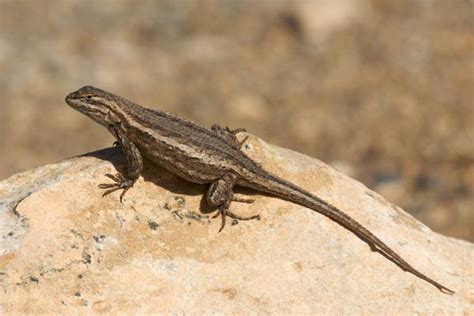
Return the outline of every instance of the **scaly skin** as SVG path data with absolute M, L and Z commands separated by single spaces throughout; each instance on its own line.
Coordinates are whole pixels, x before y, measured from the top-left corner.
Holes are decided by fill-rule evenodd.
M 243 142 L 239 142 L 235 135 L 239 130 L 234 131 L 214 125 L 211 130 L 163 111 L 147 109 L 121 97 L 90 86 L 86 86 L 68 95 L 65 100 L 70 106 L 88 116 L 105 127 L 115 136 L 127 159 L 127 167 L 125 173 L 116 175 L 106 174 L 114 182 L 98 186 L 106 190 L 104 195 L 121 189 L 120 201 L 136 181 L 144 168 L 142 156 L 162 166 L 171 172 L 190 182 L 210 185 L 206 198 L 209 205 L 218 209 L 216 215 L 220 215 L 222 219 L 220 231 L 224 228 L 226 216 L 241 220 L 259 219 L 258 215 L 243 217 L 228 211 L 232 201 L 251 202 L 253 200 L 237 199 L 233 197 L 233 189 L 235 185 L 246 187 L 271 194 L 288 201 L 307 207 L 328 217 L 353 233 L 368 244 L 373 251 L 377 251 L 403 269 L 430 283 L 444 293 L 453 294 L 454 292 L 415 269 L 388 246 L 359 223 L 337 208 L 298 186 L 274 175 L 265 170 L 240 150 Z

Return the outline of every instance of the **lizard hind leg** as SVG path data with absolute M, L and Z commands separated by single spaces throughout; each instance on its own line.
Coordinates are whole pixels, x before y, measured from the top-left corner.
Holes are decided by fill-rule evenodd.
M 233 196 L 233 187 L 235 183 L 235 177 L 229 174 L 226 174 L 221 178 L 213 182 L 210 186 L 208 191 L 206 195 L 206 199 L 209 206 L 218 208 L 215 215 L 213 217 L 221 216 L 221 226 L 218 232 L 221 232 L 225 226 L 227 216 L 237 220 L 245 220 L 260 219 L 260 215 L 246 216 L 240 216 L 230 211 L 229 210 L 230 205 L 233 200 L 235 200 Z
M 242 141 L 238 141 L 240 140 L 235 136 L 240 132 L 246 132 L 245 128 L 240 128 L 232 130 L 227 127 L 224 128 L 217 124 L 213 124 L 215 125 L 212 125 L 211 130 L 215 132 L 218 136 L 224 139 L 235 146 L 236 148 L 241 149 L 242 146 L 248 138 L 248 136 L 246 136 Z

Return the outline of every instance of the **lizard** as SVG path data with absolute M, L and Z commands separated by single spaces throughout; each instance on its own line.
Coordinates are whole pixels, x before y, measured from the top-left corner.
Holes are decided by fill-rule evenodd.
M 214 217 L 221 216 L 220 232 L 225 226 L 227 216 L 236 220 L 245 220 L 260 219 L 259 215 L 241 216 L 232 212 L 229 207 L 233 201 L 250 203 L 254 200 L 234 197 L 234 186 L 241 186 L 272 195 L 321 213 L 353 233 L 369 245 L 372 251 L 377 251 L 405 271 L 409 272 L 431 284 L 445 294 L 455 294 L 453 291 L 417 270 L 381 240 L 361 224 L 338 208 L 306 190 L 290 182 L 267 171 L 243 152 L 241 147 L 248 138 L 239 141 L 236 135 L 245 129 L 234 130 L 215 124 L 209 129 L 193 122 L 164 111 L 146 108 L 119 96 L 91 86 L 85 86 L 67 95 L 64 101 L 74 109 L 84 114 L 106 128 L 117 139 L 116 143 L 122 150 L 126 159 L 126 165 L 123 173 L 105 174 L 114 182 L 98 184 L 99 188 L 104 189 L 103 196 L 122 189 L 120 196 L 121 203 L 125 193 L 135 184 L 143 169 L 143 157 L 158 164 L 177 176 L 190 182 L 209 185 L 205 198 L 208 205 L 216 211 Z

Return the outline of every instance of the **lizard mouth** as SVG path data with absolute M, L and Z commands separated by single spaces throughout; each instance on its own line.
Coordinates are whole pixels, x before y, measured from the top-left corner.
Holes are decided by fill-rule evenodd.
M 77 109 L 78 108 L 83 108 L 84 106 L 79 98 L 75 97 L 77 96 L 73 94 L 75 93 L 70 93 L 65 99 L 66 103 L 72 107 Z
M 87 114 L 104 114 L 105 111 L 101 109 L 97 106 L 95 105 L 89 104 L 83 101 L 82 98 L 77 96 L 76 92 L 74 92 L 70 94 L 65 98 L 66 103 L 73 108 Z
M 69 105 L 70 103 L 71 102 L 75 100 L 79 100 L 80 98 L 80 93 L 79 95 L 78 91 L 75 91 L 71 93 L 66 96 L 65 100 Z

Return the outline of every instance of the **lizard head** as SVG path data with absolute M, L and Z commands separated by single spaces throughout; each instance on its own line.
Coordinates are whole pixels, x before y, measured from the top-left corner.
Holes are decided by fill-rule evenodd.
M 78 111 L 88 116 L 98 123 L 107 127 L 112 124 L 113 124 L 111 116 L 111 108 L 114 101 L 112 95 L 100 89 L 90 86 L 84 86 L 78 90 L 67 95 L 65 99 L 66 103 Z

